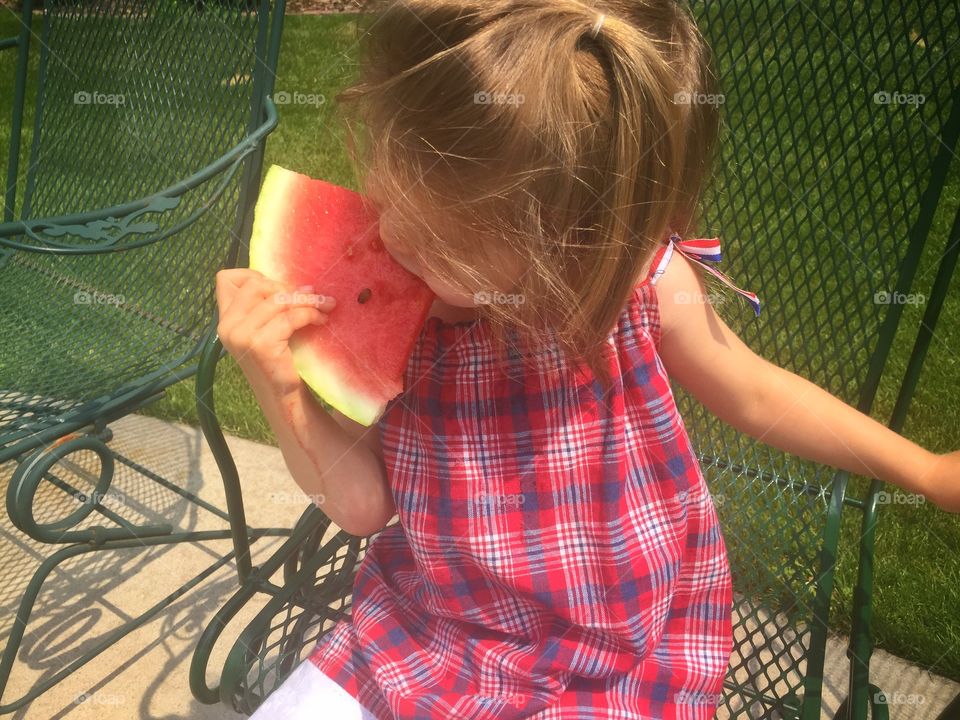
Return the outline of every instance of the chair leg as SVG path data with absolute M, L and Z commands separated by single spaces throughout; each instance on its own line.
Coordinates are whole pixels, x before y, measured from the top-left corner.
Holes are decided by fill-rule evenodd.
M 329 525 L 329 520 L 312 504 L 302 515 L 291 534 L 266 562 L 255 568 L 218 612 L 204 630 L 195 647 L 191 662 L 189 681 L 192 694 L 201 703 L 214 704 L 221 698 L 221 683 L 211 686 L 207 684 L 206 675 L 211 654 L 222 632 L 237 613 L 258 593 L 273 595 L 282 590 L 269 580 L 289 559 L 295 556 L 304 544 L 317 529 Z
M 284 584 L 241 633 L 231 649 L 224 666 L 219 692 L 221 701 L 239 712 L 251 713 L 290 673 L 304 657 L 304 650 L 312 646 L 336 623 L 349 617 L 350 602 L 357 559 L 368 544 L 368 539 L 353 536 L 341 530 L 333 537 L 311 553 L 301 553 L 302 548 L 291 545 L 291 551 L 284 560 L 300 557 L 300 565 L 296 573 L 286 576 Z

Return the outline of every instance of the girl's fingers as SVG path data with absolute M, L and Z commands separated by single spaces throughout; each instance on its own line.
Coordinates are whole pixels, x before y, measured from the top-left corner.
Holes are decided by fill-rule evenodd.
M 257 342 L 266 345 L 284 344 L 288 342 L 291 336 L 298 330 L 311 325 L 322 325 L 328 320 L 325 312 L 314 307 L 300 306 L 302 307 L 292 307 L 272 317 L 257 333 Z
M 221 311 L 225 310 L 240 288 L 250 280 L 263 279 L 262 273 L 246 268 L 231 268 L 218 271 L 215 277 L 215 294 L 218 305 Z
M 232 311 L 246 312 L 254 301 L 268 293 L 275 283 L 261 276 L 255 276 L 248 274 L 242 275 L 227 276 L 222 279 L 218 273 L 217 294 L 218 305 L 221 317 Z
M 310 306 L 319 308 L 328 311 L 332 310 L 335 306 L 336 302 L 334 298 L 320 294 L 311 292 L 311 286 L 304 286 L 296 289 L 274 293 L 273 299 L 278 303 L 294 306 Z
M 297 292 L 291 293 L 284 292 L 269 294 L 257 302 L 249 312 L 246 312 L 236 321 L 229 317 L 225 325 L 227 332 L 234 327 L 234 322 L 242 322 L 243 326 L 243 331 L 251 337 L 261 332 L 262 328 L 279 314 L 286 313 L 299 308 L 311 308 L 326 312 L 328 303 L 314 304 L 311 300 L 311 294 Z
M 334 298 L 312 293 L 312 286 L 292 287 L 283 283 L 271 280 L 253 271 L 241 269 L 224 277 L 218 276 L 218 288 L 226 295 L 233 294 L 222 303 L 218 333 L 222 340 L 241 346 L 252 342 L 265 326 L 278 316 L 294 308 L 309 308 L 330 312 L 336 305 Z M 303 317 L 303 313 L 298 313 L 297 318 Z
M 272 318 L 285 310 L 288 307 L 276 302 L 269 296 L 259 299 L 251 309 L 236 312 L 232 311 L 223 321 L 224 333 L 235 332 L 247 339 L 255 337 Z
M 335 306 L 334 298 L 312 293 L 312 286 L 292 287 L 286 284 L 260 277 L 250 279 L 239 289 L 237 299 L 237 312 L 250 313 L 253 309 L 254 305 L 268 298 L 277 304 L 293 306 L 314 306 L 329 310 Z
M 221 312 L 224 327 L 231 328 L 240 321 L 245 324 L 245 318 L 253 312 L 255 307 L 271 296 L 283 294 L 289 295 L 288 289 L 284 284 L 261 277 L 250 277 L 238 288 L 232 300 Z

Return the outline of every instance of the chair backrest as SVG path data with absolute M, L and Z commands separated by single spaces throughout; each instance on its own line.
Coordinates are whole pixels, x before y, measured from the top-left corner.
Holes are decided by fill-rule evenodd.
M 24 122 L 23 154 L 30 157 L 20 164 L 17 220 L 74 215 L 135 201 L 158 193 L 205 170 L 247 138 L 262 121 L 264 95 L 272 92 L 282 4 L 266 0 L 144 0 L 140 2 L 47 0 L 31 48 L 38 72 L 32 122 Z M 0 266 L 0 336 L 5 337 L 0 368 L 0 447 L 91 401 L 134 387 L 162 387 L 197 351 L 214 315 L 213 276 L 217 270 L 233 262 L 259 180 L 262 146 L 164 206 L 166 210 L 99 222 L 52 238 L 70 249 L 111 241 L 121 248 L 152 234 L 173 233 L 161 241 L 118 252 L 82 255 L 15 250 Z M 17 239 L 32 245 L 30 234 Z
M 724 127 L 712 185 L 705 203 L 705 233 L 722 236 L 725 248 L 724 271 L 760 297 L 764 306 L 759 320 L 730 293 L 720 293 L 719 311 L 751 347 L 770 360 L 805 377 L 863 410 L 869 412 L 901 313 L 914 298 L 911 287 L 922 250 L 942 251 L 957 200 L 939 202 L 960 124 L 957 59 L 953 50 L 960 36 L 958 2 L 908 3 L 747 0 L 734 3 L 693 3 L 701 28 L 714 49 L 722 96 L 699 100 L 723 102 Z M 677 387 L 678 399 L 721 517 L 735 582 L 735 644 L 720 717 L 790 717 L 803 706 L 803 717 L 819 717 L 822 658 L 814 649 L 823 643 L 845 477 L 770 448 L 723 425 Z

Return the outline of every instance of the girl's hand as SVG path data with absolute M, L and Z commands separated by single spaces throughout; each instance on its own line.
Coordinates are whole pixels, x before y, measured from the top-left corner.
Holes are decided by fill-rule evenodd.
M 312 324 L 325 322 L 328 314 L 335 306 L 333 298 L 312 294 L 312 287 L 295 288 L 266 278 L 259 272 L 243 268 L 220 270 L 216 276 L 216 298 L 219 310 L 218 335 L 223 345 L 234 358 L 254 388 L 267 386 L 282 397 L 299 390 L 302 382 L 294 366 L 288 340 L 296 330 Z
M 946 511 L 956 513 L 960 512 L 960 451 L 939 455 L 932 465 L 930 477 L 925 481 L 926 488 L 925 497 Z

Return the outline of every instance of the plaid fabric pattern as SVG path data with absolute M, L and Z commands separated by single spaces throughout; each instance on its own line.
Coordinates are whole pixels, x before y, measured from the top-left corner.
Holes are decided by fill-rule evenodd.
M 539 720 L 657 719 L 704 720 L 715 715 L 732 646 L 730 572 L 716 513 L 659 357 L 660 325 L 654 282 L 649 277 L 638 286 L 609 337 L 607 357 L 615 384 L 606 394 L 587 369 L 566 364 L 556 348 L 544 348 L 531 367 L 517 354 L 498 364 L 483 322 L 451 324 L 431 316 L 418 339 L 406 373 L 404 393 L 392 401 L 380 422 L 382 448 L 401 523 L 375 536 L 354 580 L 352 620 L 340 622 L 321 639 L 309 659 L 380 719 Z

